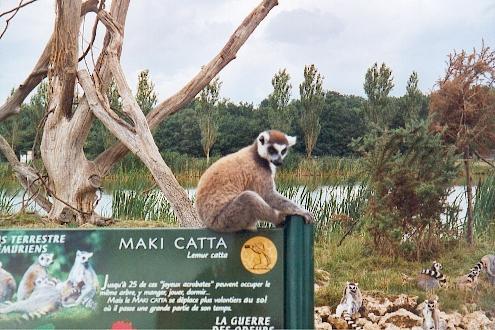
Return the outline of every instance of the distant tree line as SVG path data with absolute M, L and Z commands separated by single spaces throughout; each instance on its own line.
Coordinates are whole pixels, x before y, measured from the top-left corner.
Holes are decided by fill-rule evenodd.
M 364 86 L 368 98 L 352 95 L 344 95 L 332 90 L 323 91 L 322 84 L 323 78 L 314 65 L 309 65 L 304 68 L 304 80 L 299 86 L 300 98 L 291 100 L 292 85 L 290 76 L 286 69 L 279 70 L 272 79 L 273 91 L 258 106 L 244 102 L 236 103 L 220 96 L 221 83 L 219 79 L 212 81 L 184 111 L 178 112 L 161 125 L 154 133 L 157 144 L 162 152 L 174 152 L 196 157 L 206 157 L 231 153 L 252 142 L 259 132 L 271 128 L 275 128 L 300 137 L 295 147 L 296 152 L 312 157 L 326 156 L 352 157 L 357 155 L 355 149 L 349 145 L 353 140 L 365 136 L 370 128 L 370 122 L 379 125 L 386 122 L 389 127 L 402 127 L 411 114 L 425 119 L 428 113 L 428 98 L 417 89 L 417 75 L 413 74 L 408 85 L 408 93 L 401 97 L 388 96 L 393 86 L 390 69 L 383 64 L 380 68 L 375 63 L 366 74 Z M 11 144 L 17 154 L 33 149 L 37 155 L 39 141 L 35 141 L 44 116 L 48 95 L 46 84 L 41 84 L 28 103 L 23 104 L 20 114 L 9 119 L 0 126 L 0 132 Z M 97 120 L 91 130 L 90 136 L 85 146 L 86 153 L 89 158 L 94 157 L 114 143 L 115 139 Z M 147 69 L 139 73 L 136 98 L 143 111 L 147 113 L 157 102 L 157 95 Z M 108 95 L 111 108 L 121 115 L 122 102 L 114 85 L 109 88 Z

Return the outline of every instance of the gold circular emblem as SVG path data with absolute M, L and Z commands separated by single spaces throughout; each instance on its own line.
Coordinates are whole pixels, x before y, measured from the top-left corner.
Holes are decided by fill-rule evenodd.
M 275 244 L 268 238 L 261 236 L 255 236 L 246 241 L 242 247 L 240 255 L 243 266 L 250 272 L 256 274 L 264 274 L 270 271 L 275 265 L 277 261 L 277 250 Z

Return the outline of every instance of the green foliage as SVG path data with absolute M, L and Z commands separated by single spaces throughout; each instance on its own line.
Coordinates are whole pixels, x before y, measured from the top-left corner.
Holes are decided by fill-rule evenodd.
M 446 212 L 447 205 L 446 200 L 458 171 L 455 161 L 454 150 L 445 146 L 440 135 L 430 133 L 425 122 L 414 121 L 401 128 L 390 130 L 375 130 L 365 137 L 359 149 L 364 154 L 364 167 L 370 176 L 370 187 L 373 193 L 368 208 L 368 230 L 373 237 L 375 248 L 385 253 L 397 253 L 408 257 L 423 258 L 438 251 L 439 245 L 438 240 L 450 229 L 444 227 L 439 216 Z
M 418 87 L 418 81 L 419 83 L 417 72 L 413 71 L 409 78 L 407 83 L 406 90 L 407 91 L 405 96 L 407 107 L 408 112 L 407 113 L 407 120 L 417 119 L 419 116 L 421 108 L 421 104 L 422 94 Z
M 35 93 L 31 98 L 29 102 L 21 105 L 21 110 L 19 114 L 9 118 L 0 124 L 0 134 L 4 136 L 11 146 L 17 155 L 28 150 L 32 150 L 34 146 L 35 156 L 39 156 L 39 144 L 41 137 L 42 130 L 38 131 L 38 126 L 45 113 L 48 102 L 48 83 L 44 81 L 38 87 Z M 34 145 L 37 137 L 36 146 Z
M 14 194 L 10 194 L 3 183 L 0 183 L 0 215 L 7 215 L 12 213 L 14 209 L 14 200 L 15 192 Z
M 173 224 L 178 224 L 177 220 L 174 215 L 171 206 L 164 196 L 162 192 L 158 190 L 141 191 L 123 190 L 115 190 L 112 194 L 112 217 L 119 219 L 130 219 L 152 221 L 161 221 Z
M 196 111 L 199 125 L 201 132 L 201 144 L 208 163 L 210 158 L 210 151 L 215 143 L 218 135 L 218 109 L 217 105 L 219 98 L 219 93 L 221 85 L 222 84 L 218 77 L 214 79 L 202 90 L 198 99 Z
M 144 70 L 139 73 L 138 78 L 138 82 L 137 91 L 135 97 L 137 102 L 144 114 L 146 114 L 150 112 L 152 108 L 156 105 L 157 101 L 157 96 L 154 90 L 154 85 L 149 76 L 149 70 Z
M 363 136 L 367 130 L 363 117 L 363 110 L 364 100 L 360 97 L 342 95 L 336 92 L 330 91 L 326 93 L 324 107 L 321 116 L 321 131 L 313 153 L 315 155 L 329 155 L 343 157 L 356 154 L 350 145 L 353 139 Z
M 286 69 L 277 71 L 272 80 L 273 92 L 269 95 L 268 100 L 269 107 L 267 108 L 269 124 L 272 129 L 276 129 L 286 133 L 291 131 L 295 108 L 290 103 L 290 98 L 292 86 L 289 81 L 290 77 Z
M 303 133 L 306 149 L 306 154 L 308 158 L 310 158 L 317 141 L 321 129 L 320 118 L 324 103 L 324 94 L 322 86 L 323 77 L 318 72 L 314 64 L 304 67 L 304 81 L 299 85 L 301 103 L 300 126 Z
M 495 227 L 495 175 L 491 174 L 476 188 L 475 202 L 473 212 L 475 234 L 479 235 L 490 235 Z
M 391 68 L 390 70 L 383 62 L 379 69 L 377 62 L 373 66 L 368 69 L 365 76 L 364 89 L 368 98 L 368 102 L 366 108 L 366 114 L 369 125 L 383 128 L 388 126 L 393 116 L 393 112 L 389 106 L 388 99 L 388 95 L 394 86 Z

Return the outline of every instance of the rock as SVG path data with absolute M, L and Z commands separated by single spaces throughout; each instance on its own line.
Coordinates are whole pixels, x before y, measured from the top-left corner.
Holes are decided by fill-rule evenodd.
M 356 324 L 362 327 L 363 329 L 364 330 L 381 330 L 380 326 L 377 324 L 364 318 L 358 318 L 360 319 L 356 320 Z
M 327 322 L 329 316 L 332 314 L 331 309 L 329 306 L 323 306 L 319 307 L 315 307 L 314 309 L 315 311 L 315 318 L 316 316 L 320 317 L 320 318 L 322 322 Z
M 348 325 L 346 321 L 341 317 L 337 317 L 336 315 L 330 315 L 327 322 L 331 324 L 333 328 L 338 329 L 348 329 Z
M 400 330 L 402 329 L 398 327 L 393 324 L 386 323 L 388 324 L 384 324 L 383 327 L 384 330 Z
M 415 326 L 421 326 L 423 322 L 422 318 L 402 308 L 398 310 L 398 311 L 386 314 L 380 320 L 378 324 L 384 326 L 387 324 L 392 324 L 400 328 L 411 328 Z
M 331 324 L 330 324 L 326 322 L 321 322 L 317 324 L 315 322 L 315 329 L 318 330 L 331 330 L 333 329 Z
M 371 294 L 363 294 L 363 304 L 364 308 L 367 313 L 372 313 L 376 315 L 382 316 L 388 313 L 396 311 L 400 309 L 413 310 L 417 307 L 418 303 L 417 304 L 418 296 L 411 297 L 405 294 L 401 294 L 396 296 L 390 296 L 384 297 L 383 295 Z
M 440 319 L 445 321 L 446 327 L 446 329 L 451 330 L 455 329 L 461 325 L 463 317 L 460 313 L 456 312 L 448 314 L 444 312 L 441 311 L 439 314 Z
M 465 315 L 462 319 L 462 325 L 463 325 L 465 329 L 474 329 L 487 330 L 491 330 L 495 329 L 495 323 L 489 320 L 488 318 L 483 312 L 479 311 L 476 311 Z
M 378 316 L 373 313 L 369 313 L 367 316 L 367 320 L 368 319 L 374 323 L 378 323 L 381 317 L 382 316 Z

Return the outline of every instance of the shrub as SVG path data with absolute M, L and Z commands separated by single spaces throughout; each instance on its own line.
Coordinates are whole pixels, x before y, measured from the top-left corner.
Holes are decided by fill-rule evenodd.
M 370 176 L 370 188 L 372 192 L 367 209 L 367 228 L 372 236 L 375 248 L 392 255 L 400 254 L 411 258 L 430 257 L 440 248 L 439 239 L 446 237 L 447 229 L 440 216 L 447 211 L 447 198 L 454 180 L 458 172 L 453 149 L 444 145 L 440 135 L 429 132 L 426 123 L 413 121 L 404 127 L 390 130 L 374 130 L 363 139 L 359 149 L 364 155 L 363 166 Z

